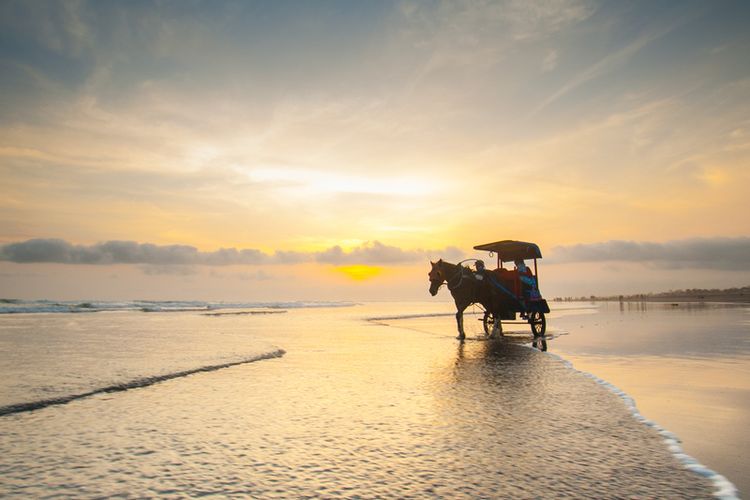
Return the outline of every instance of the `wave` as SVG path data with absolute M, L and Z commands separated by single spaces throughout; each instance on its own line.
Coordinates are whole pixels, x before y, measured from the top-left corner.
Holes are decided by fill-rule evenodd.
M 366 321 L 384 321 L 389 320 L 412 319 L 420 318 L 439 317 L 454 317 L 456 313 L 422 313 L 420 314 L 409 314 L 386 316 L 382 316 L 365 318 Z M 468 311 L 465 315 L 469 315 Z
M 255 315 L 278 314 L 286 313 L 289 311 L 283 310 L 259 310 L 243 311 L 221 312 L 203 313 L 204 316 L 218 316 L 241 315 Z
M 132 389 L 145 387 L 169 380 L 183 377 L 202 372 L 208 372 L 258 361 L 282 357 L 286 353 L 282 348 L 273 351 L 240 360 L 218 364 L 209 365 L 165 374 L 139 378 L 124 382 L 106 386 L 81 393 L 36 401 L 8 405 L 0 407 L 0 416 L 39 410 L 50 406 L 66 404 L 73 401 L 93 396 L 98 394 L 120 392 Z
M 245 309 L 261 309 L 278 310 L 312 308 L 351 307 L 357 304 L 352 302 L 297 301 L 275 302 L 220 302 L 198 301 L 153 301 L 145 300 L 123 301 L 63 301 L 11 299 L 5 298 L 0 300 L 0 314 L 49 313 L 85 313 L 131 311 L 151 313 L 174 312 L 198 312 Z
M 724 500 L 739 500 L 738 491 L 733 483 L 724 476 L 707 467 L 685 452 L 680 445 L 681 441 L 676 435 L 660 426 L 655 422 L 644 417 L 638 410 L 634 399 L 628 394 L 611 383 L 592 374 L 578 369 L 571 362 L 556 354 L 547 352 L 545 354 L 559 360 L 568 368 L 579 373 L 612 392 L 621 399 L 630 412 L 634 419 L 646 426 L 651 428 L 661 436 L 672 455 L 687 469 L 694 473 L 707 478 L 711 481 L 715 489 L 713 497 Z

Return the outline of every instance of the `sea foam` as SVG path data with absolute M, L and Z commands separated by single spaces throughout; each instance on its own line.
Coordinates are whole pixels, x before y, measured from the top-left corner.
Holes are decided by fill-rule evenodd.
M 158 312 L 196 312 L 251 309 L 271 309 L 269 310 L 339 307 L 349 307 L 356 304 L 352 302 L 318 301 L 250 302 L 183 301 L 155 301 L 145 300 L 123 301 L 64 301 L 42 300 L 0 299 L 0 314 L 45 313 L 83 313 L 129 311 L 134 311 L 151 313 Z
M 607 389 L 619 397 L 631 413 L 634 419 L 646 426 L 655 430 L 663 439 L 668 449 L 677 460 L 681 462 L 686 469 L 711 480 L 715 488 L 714 497 L 723 500 L 739 500 L 737 488 L 725 477 L 702 464 L 693 457 L 684 452 L 680 445 L 681 441 L 675 434 L 663 428 L 655 422 L 644 417 L 638 410 L 634 399 L 625 392 L 611 383 L 592 374 L 578 369 L 569 361 L 556 354 L 549 352 L 544 353 L 557 359 L 570 369 L 581 374 Z
M 180 371 L 158 375 L 138 378 L 123 382 L 101 387 L 85 392 L 53 398 L 0 406 L 0 416 L 37 410 L 56 405 L 60 405 L 99 394 L 120 392 L 132 389 L 147 387 L 154 384 L 203 372 L 207 372 L 258 361 L 282 357 L 286 353 L 282 348 L 273 351 L 231 362 L 202 366 Z

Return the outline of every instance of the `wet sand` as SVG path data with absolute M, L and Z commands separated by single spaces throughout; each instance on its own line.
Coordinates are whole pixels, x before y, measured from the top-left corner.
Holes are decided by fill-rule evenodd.
M 682 441 L 682 449 L 705 465 L 721 473 L 737 487 L 741 496 L 750 494 L 750 459 L 745 452 L 750 445 L 750 307 L 703 304 L 634 304 L 596 303 L 594 309 L 556 319 L 553 323 L 555 328 L 569 332 L 549 344 L 550 350 L 570 361 L 577 368 L 606 380 L 633 397 L 641 414 L 677 435 Z
M 4 437 L 0 454 L 0 496 L 41 497 L 52 494 L 82 497 L 120 495 L 124 497 L 224 495 L 264 497 L 468 498 L 711 498 L 713 483 L 687 470 L 670 454 L 657 432 L 636 422 L 618 397 L 553 357 L 509 341 L 456 343 L 451 317 L 421 318 L 367 322 L 364 317 L 405 313 L 404 306 L 379 304 L 342 310 L 295 311 L 273 317 L 228 316 L 214 319 L 217 329 L 234 327 L 237 321 L 259 321 L 264 341 L 286 350 L 284 357 L 174 379 L 139 389 L 100 395 L 41 410 L 4 416 L 0 428 Z

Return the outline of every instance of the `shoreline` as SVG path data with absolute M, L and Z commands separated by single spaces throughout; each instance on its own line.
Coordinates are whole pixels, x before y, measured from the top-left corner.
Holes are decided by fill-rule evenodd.
M 387 496 L 489 496 L 501 493 L 518 498 L 569 496 L 594 498 L 649 496 L 691 498 L 730 498 L 713 477 L 687 468 L 656 427 L 642 426 L 629 407 L 620 408 L 623 398 L 554 352 L 551 358 L 522 345 L 519 334 L 507 342 L 472 342 L 456 345 L 453 322 L 448 320 L 443 304 L 364 305 L 355 311 L 311 310 L 291 314 L 211 318 L 186 314 L 163 320 L 150 316 L 122 315 L 121 323 L 156 338 L 182 345 L 184 333 L 174 338 L 148 334 L 189 328 L 210 345 L 235 329 L 246 337 L 283 347 L 289 355 L 267 363 L 253 363 L 154 384 L 146 389 L 99 395 L 4 420 L 10 437 L 8 451 L 0 466 L 7 466 L 8 484 L 27 496 L 57 488 L 83 493 L 92 491 L 116 493 L 121 484 L 140 492 L 189 491 L 198 478 L 206 491 L 262 496 L 283 490 L 287 496 L 349 494 L 360 491 Z M 97 464 L 113 465 L 120 476 L 103 481 L 96 473 Z M 202 481 L 207 469 L 191 460 L 174 460 L 175 445 L 181 456 L 201 458 L 214 480 Z M 81 320 L 99 337 L 101 318 L 86 316 Z M 169 470 L 169 479 L 154 480 L 153 470 Z M 31 479 L 41 474 L 49 479 L 41 485 Z M 471 321 L 475 334 L 482 322 Z M 28 464 L 25 469 L 11 468 L 17 463 Z
M 682 307 L 670 307 L 669 303 L 650 302 L 626 305 L 605 301 L 590 305 L 593 314 L 580 314 L 574 309 L 579 302 L 568 304 L 570 313 L 559 307 L 553 326 L 566 332 L 549 344 L 551 354 L 561 358 L 575 369 L 605 382 L 637 404 L 635 411 L 650 424 L 666 430 L 668 436 L 679 436 L 678 443 L 668 443 L 670 450 L 676 444 L 675 452 L 685 454 L 721 476 L 733 485 L 734 494 L 726 496 L 730 491 L 717 483 L 717 498 L 738 498 L 750 491 L 748 476 L 750 461 L 739 452 L 750 444 L 750 437 L 731 430 L 747 428 L 750 418 L 750 354 L 746 347 L 748 338 L 747 305 L 738 303 L 690 303 Z
M 671 418 L 663 418 L 665 413 L 673 412 L 675 401 L 668 396 L 675 390 L 683 399 L 679 403 L 689 400 L 700 405 L 691 409 L 696 418 L 714 422 L 715 402 L 701 399 L 705 394 L 697 390 L 684 396 L 680 382 L 688 379 L 683 372 L 704 375 L 709 369 L 726 374 L 727 359 L 743 368 L 748 365 L 744 358 L 726 358 L 724 352 L 714 353 L 698 344 L 699 358 L 691 351 L 695 333 L 682 328 L 682 321 L 692 322 L 697 318 L 742 318 L 742 304 L 731 303 L 691 304 L 683 308 L 675 308 L 650 302 L 642 307 L 619 308 L 610 302 L 582 309 L 580 301 L 552 311 L 553 328 L 548 331 L 550 355 L 572 370 L 590 379 L 620 399 L 633 419 L 656 432 L 666 450 L 687 470 L 699 477 L 709 479 L 713 485 L 713 498 L 737 499 L 748 486 L 743 479 L 747 460 L 733 458 L 733 448 L 728 443 L 713 438 L 722 428 L 738 428 L 734 425 L 722 425 L 720 419 L 714 429 L 685 432 L 684 426 L 676 425 L 683 416 L 679 411 Z M 425 333 L 444 332 L 452 338 L 454 325 L 443 320 L 453 314 L 426 312 L 422 314 L 382 315 L 365 319 L 390 326 Z M 665 373 L 673 373 L 666 383 L 669 390 L 656 393 L 659 397 L 644 397 L 642 386 L 631 387 L 633 372 L 653 373 L 653 367 L 658 367 L 660 378 Z M 613 348 L 596 344 L 604 339 L 623 337 L 626 344 L 635 332 L 633 342 L 642 352 L 631 353 L 632 345 L 603 356 L 596 356 L 597 349 Z M 684 359 L 665 357 L 663 346 L 683 345 L 689 351 Z M 530 335 L 525 331 L 519 336 L 516 327 L 509 325 L 510 343 L 519 343 L 528 337 L 523 346 L 532 350 Z M 706 323 L 698 321 L 697 332 L 714 348 Z M 706 376 L 703 384 L 721 390 L 726 381 Z M 714 448 L 706 450 L 699 441 L 707 435 Z M 577 344 L 586 351 L 593 346 L 592 352 L 577 352 L 568 348 Z M 467 332 L 470 340 L 483 338 L 481 334 L 474 335 Z M 623 321 L 627 322 L 625 328 L 611 328 Z M 677 338 L 672 339 L 672 327 L 677 329 Z M 702 371 L 695 371 L 696 363 L 704 367 Z M 657 339 L 663 332 L 667 339 Z M 716 451 L 721 451 L 718 462 Z M 646 390 L 656 390 L 646 385 Z
M 712 482 L 714 490 L 713 497 L 724 500 L 739 500 L 739 490 L 736 485 L 725 476 L 719 472 L 706 465 L 683 449 L 683 441 L 677 434 L 661 425 L 654 420 L 643 415 L 639 409 L 635 397 L 624 391 L 612 382 L 593 373 L 577 367 L 574 361 L 554 352 L 545 351 L 543 353 L 562 363 L 566 368 L 591 380 L 619 398 L 634 420 L 646 427 L 654 430 L 660 437 L 666 450 L 688 470 L 697 476 L 707 478 Z M 418 319 L 427 320 L 437 318 L 453 316 L 453 313 L 424 313 L 422 314 L 408 314 L 396 316 L 388 316 L 364 318 L 364 321 L 390 327 L 413 329 L 407 326 L 389 323 L 387 321 L 413 320 Z M 535 351 L 539 351 L 531 343 L 530 338 L 528 342 L 511 342 Z M 424 332 L 424 330 L 413 328 L 416 331 Z M 506 338 L 500 342 L 506 342 L 510 339 Z M 551 331 L 553 340 L 556 336 Z M 555 344 L 550 344 L 553 349 Z
M 556 298 L 549 301 L 553 303 L 603 302 L 636 303 L 661 303 L 668 304 L 672 303 L 705 304 L 725 304 L 750 305 L 750 296 L 743 296 L 723 295 L 707 297 L 695 297 L 687 295 L 647 296 L 639 297 L 596 297 L 598 296 L 560 299 Z
M 577 368 L 573 362 L 560 355 L 550 352 L 544 352 L 548 355 L 560 361 L 568 368 L 587 377 L 617 396 L 623 403 L 635 420 L 647 427 L 653 429 L 662 437 L 665 446 L 669 451 L 685 468 L 698 475 L 710 479 L 714 486 L 715 490 L 713 494 L 715 498 L 726 500 L 739 500 L 739 490 L 731 481 L 721 474 L 703 464 L 697 459 L 684 451 L 682 447 L 683 442 L 678 435 L 663 427 L 658 423 L 644 416 L 638 408 L 635 398 L 609 381 L 589 372 Z M 536 349 L 529 345 L 525 346 L 531 349 Z

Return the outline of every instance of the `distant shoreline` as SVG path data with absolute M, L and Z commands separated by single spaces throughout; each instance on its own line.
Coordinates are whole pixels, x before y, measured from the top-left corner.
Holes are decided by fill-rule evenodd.
M 702 299 L 693 297 L 673 296 L 675 297 L 660 297 L 628 298 L 620 299 L 616 297 L 589 297 L 559 298 L 553 299 L 553 302 L 626 302 L 631 303 L 640 302 L 663 303 L 723 303 L 750 304 L 750 297 L 741 298 L 733 297 L 720 298 L 714 297 Z
M 555 297 L 553 301 L 560 302 L 602 301 L 611 302 L 718 302 L 743 303 L 750 303 L 750 285 L 749 287 L 735 288 L 720 290 L 693 289 L 656 293 L 626 295 L 606 296 L 597 296 L 593 295 L 586 297 Z

